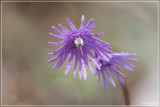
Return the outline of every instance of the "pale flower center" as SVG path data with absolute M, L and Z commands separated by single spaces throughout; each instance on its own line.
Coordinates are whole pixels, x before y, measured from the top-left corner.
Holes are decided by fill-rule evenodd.
M 83 43 L 83 39 L 81 37 L 78 37 L 74 40 L 74 44 L 78 47 L 85 45 Z
M 78 49 L 79 47 L 81 55 L 83 56 L 83 51 L 82 46 L 84 45 L 83 38 L 79 37 L 76 37 L 74 41 L 75 47 L 76 45 Z

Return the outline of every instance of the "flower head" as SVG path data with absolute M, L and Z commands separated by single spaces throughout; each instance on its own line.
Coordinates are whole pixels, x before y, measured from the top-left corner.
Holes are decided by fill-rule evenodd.
M 125 82 L 123 78 L 127 78 L 124 74 L 117 69 L 117 66 L 119 66 L 125 69 L 130 71 L 134 71 L 135 66 L 129 63 L 128 61 L 133 61 L 131 62 L 137 61 L 137 59 L 131 58 L 129 57 L 137 55 L 135 54 L 131 54 L 122 52 L 120 53 L 116 53 L 110 54 L 110 59 L 109 61 L 105 61 L 97 56 L 97 60 L 98 58 L 100 65 L 101 63 L 101 69 L 96 68 L 96 71 L 98 75 L 98 81 L 100 84 L 100 73 L 102 76 L 104 88 L 105 91 L 107 87 L 108 90 L 109 86 L 107 81 L 107 77 L 108 79 L 115 88 L 116 86 L 116 85 L 112 77 L 115 76 L 119 79 L 122 84 L 125 84 Z
M 54 65 L 53 69 L 56 68 L 60 68 L 65 61 L 68 55 L 69 55 L 69 58 L 66 70 L 65 75 L 67 75 L 70 69 L 72 64 L 73 58 L 75 55 L 75 61 L 73 75 L 74 79 L 76 77 L 76 73 L 78 64 L 79 61 L 79 77 L 81 80 L 83 74 L 84 81 L 85 80 L 87 80 L 87 74 L 86 70 L 85 65 L 87 65 L 91 72 L 95 75 L 96 75 L 96 73 L 90 64 L 88 55 L 98 69 L 100 69 L 100 65 L 97 60 L 93 54 L 93 51 L 97 53 L 98 56 L 106 61 L 110 60 L 109 59 L 108 53 L 112 54 L 110 53 L 113 53 L 107 49 L 111 49 L 112 48 L 107 45 L 111 45 L 110 44 L 95 38 L 95 37 L 99 37 L 103 35 L 103 32 L 98 34 L 93 34 L 89 33 L 97 26 L 95 24 L 93 27 L 94 21 L 94 19 L 89 20 L 89 21 L 85 26 L 84 23 L 84 15 L 82 15 L 81 21 L 81 25 L 79 29 L 77 29 L 73 23 L 68 19 L 67 18 L 67 22 L 70 27 L 72 31 L 71 31 L 59 24 L 61 31 L 56 28 L 57 27 L 52 26 L 52 29 L 59 35 L 52 34 L 54 33 L 48 33 L 52 36 L 61 39 L 65 39 L 61 41 L 56 43 L 54 42 L 47 42 L 50 44 L 55 46 L 63 44 L 63 46 L 56 50 L 48 54 L 49 55 L 58 55 L 46 62 L 49 62 L 47 63 L 53 62 L 58 60 L 58 62 Z

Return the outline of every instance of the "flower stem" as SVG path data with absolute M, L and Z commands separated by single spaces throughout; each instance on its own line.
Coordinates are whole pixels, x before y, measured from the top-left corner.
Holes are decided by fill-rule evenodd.
M 129 94 L 127 86 L 127 84 L 123 85 L 122 83 L 121 85 L 124 97 L 125 105 L 130 105 L 130 101 Z

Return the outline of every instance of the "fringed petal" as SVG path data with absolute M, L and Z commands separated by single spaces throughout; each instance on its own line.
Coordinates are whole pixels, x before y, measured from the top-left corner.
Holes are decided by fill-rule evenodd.
M 115 63 L 121 67 L 130 71 L 134 71 L 134 69 L 133 69 L 127 65 L 124 64 L 117 61 L 114 61 Z
M 67 18 L 67 22 L 70 27 L 74 33 L 75 32 L 77 31 L 77 30 L 74 24 Z
M 110 66 L 109 69 L 111 72 L 114 72 L 116 76 L 122 84 L 125 84 L 125 82 L 121 75 L 116 72 L 114 71 L 116 70 L 113 70 Z
M 83 59 L 79 58 L 79 78 L 81 81 L 82 77 L 82 60 Z
M 109 89 L 109 85 L 108 84 L 104 73 L 102 72 L 101 73 L 103 81 L 104 89 L 105 92 L 106 88 Z
M 81 62 L 82 60 L 82 65 L 83 77 L 86 82 L 87 80 L 87 74 L 85 64 L 84 60 L 82 58 Z
M 55 46 L 57 46 L 62 44 L 66 41 L 64 40 L 60 42 L 48 42 L 48 44 Z
M 93 37 L 91 39 L 95 40 L 96 43 L 96 41 L 105 45 L 110 45 L 110 43 L 105 42 L 99 39 L 97 39 Z
M 81 20 L 81 25 L 79 31 L 83 29 L 84 27 L 84 20 L 85 18 L 83 14 Z
M 93 69 L 91 65 L 88 60 L 87 53 L 86 55 L 85 53 L 83 58 L 86 64 L 94 76 L 95 74 L 96 76 L 96 73 Z M 85 52 L 87 51 L 85 50 L 84 50 Z
M 52 26 L 52 28 L 57 34 L 61 35 L 65 34 L 59 30 L 54 26 Z
M 90 34 L 90 36 L 99 37 L 105 34 L 104 33 L 103 31 L 102 33 L 96 34 Z
M 106 72 L 107 76 L 113 86 L 116 87 L 116 85 L 111 75 L 110 75 L 108 71 L 109 69 L 107 67 Z
M 65 38 L 63 36 L 59 36 L 52 33 L 50 33 L 48 34 L 56 38 L 63 39 Z
M 71 67 L 73 61 L 74 51 L 70 54 L 70 57 L 68 61 L 68 63 L 66 69 L 65 75 L 67 75 L 68 74 Z
M 56 57 L 51 59 L 46 62 L 49 63 L 53 62 L 57 60 L 62 56 L 59 55 L 57 56 Z
M 86 50 L 89 55 L 91 59 L 98 69 L 102 69 L 100 67 L 100 65 L 95 57 L 90 50 L 86 47 Z
M 94 19 L 90 19 L 88 23 L 87 22 L 86 26 L 87 29 L 91 28 L 94 23 Z
M 100 83 L 100 72 L 102 71 L 96 68 L 96 71 L 98 75 L 98 83 Z
M 75 62 L 73 75 L 74 79 L 76 76 L 77 69 L 78 57 L 78 53 L 75 53 Z
M 58 24 L 61 30 L 65 33 L 71 33 L 71 31 L 64 27 L 60 24 Z

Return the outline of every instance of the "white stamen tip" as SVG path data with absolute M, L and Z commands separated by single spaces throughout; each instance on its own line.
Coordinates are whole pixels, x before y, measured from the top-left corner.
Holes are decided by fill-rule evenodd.
M 74 43 L 78 48 L 81 44 L 81 46 L 85 45 L 83 43 L 83 39 L 79 37 L 74 40 Z

